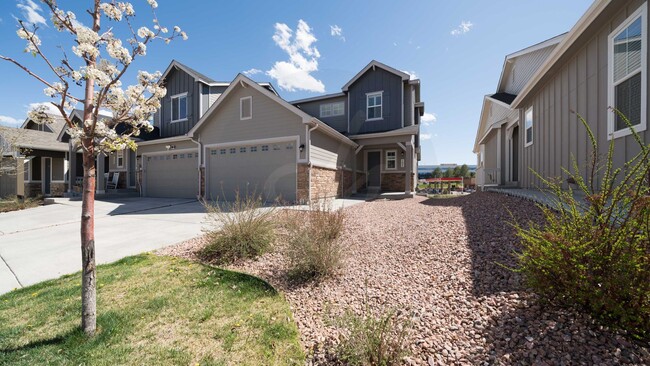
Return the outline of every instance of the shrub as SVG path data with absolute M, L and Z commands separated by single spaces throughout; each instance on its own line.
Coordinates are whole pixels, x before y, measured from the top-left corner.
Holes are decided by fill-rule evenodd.
M 613 168 L 614 139 L 610 142 L 608 152 L 603 162 L 597 153 L 597 143 L 588 125 L 583 118 L 579 117 L 590 138 L 593 151 L 589 173 L 584 179 L 574 158 L 571 171 L 564 169 L 570 183 L 578 188 L 563 189 L 561 182 L 540 178 L 550 189 L 556 202 L 553 209 L 542 207 L 546 226 L 532 225 L 526 229 L 516 224 L 518 235 L 522 240 L 523 249 L 519 256 L 520 268 L 532 288 L 546 297 L 564 304 L 581 307 L 605 323 L 621 327 L 637 338 L 648 338 L 650 334 L 650 196 L 650 145 L 646 146 L 633 129 L 632 134 L 641 151 L 621 168 Z M 621 116 L 629 125 L 628 120 Z
M 268 251 L 274 240 L 274 207 L 264 207 L 261 195 L 253 194 L 243 197 L 237 193 L 235 202 L 227 202 L 205 203 L 209 228 L 207 230 L 208 244 L 197 253 L 201 259 L 209 262 L 219 264 L 240 259 L 253 258 Z
M 410 323 L 399 318 L 400 313 L 393 310 L 373 314 L 366 304 L 363 314 L 358 315 L 347 309 L 344 315 L 334 319 L 334 323 L 342 332 L 342 336 L 336 350 L 336 355 L 338 359 L 348 365 L 374 365 L 383 366 L 398 365 L 402 363 L 402 359 L 408 355 L 408 337 L 410 329 Z
M 287 236 L 286 256 L 289 262 L 289 272 L 292 277 L 303 280 L 331 276 L 341 267 L 344 256 L 344 247 L 340 239 L 345 223 L 345 214 L 342 209 L 333 210 L 330 203 L 325 201 L 318 204 L 313 204 L 308 211 L 296 211 L 289 214 L 285 227 Z

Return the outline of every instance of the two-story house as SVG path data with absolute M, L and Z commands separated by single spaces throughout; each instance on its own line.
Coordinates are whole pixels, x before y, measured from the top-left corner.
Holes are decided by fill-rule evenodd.
M 496 93 L 485 97 L 474 148 L 478 162 L 478 184 L 483 187 L 496 186 L 514 186 L 524 188 L 537 188 L 543 185 L 537 174 L 547 178 L 559 178 L 568 186 L 567 176 L 563 169 L 571 169 L 574 158 L 584 179 L 588 176 L 592 149 L 587 131 L 579 120 L 579 116 L 585 118 L 598 144 L 597 156 L 606 156 L 610 141 L 614 144 L 614 168 L 620 168 L 640 150 L 629 127 L 613 112 L 613 108 L 626 115 L 644 143 L 648 141 L 648 121 L 647 106 L 650 101 L 647 88 L 650 77 L 648 73 L 648 0 L 596 0 L 568 33 L 506 57 L 502 76 Z
M 258 83 L 241 74 L 229 83 L 215 81 L 174 60 L 162 77 L 168 91 L 153 122 L 160 133 L 160 138 L 138 143 L 137 155 L 142 174 L 140 181 L 145 196 L 220 199 L 233 199 L 237 192 L 244 194 L 254 191 L 263 195 L 266 200 L 280 199 L 288 202 L 303 201 L 324 197 L 345 196 L 362 189 L 403 192 L 412 195 L 419 156 L 419 122 L 425 106 L 420 101 L 420 80 L 410 80 L 409 75 L 373 60 L 343 87 L 341 93 L 291 102 L 282 99 L 270 84 Z

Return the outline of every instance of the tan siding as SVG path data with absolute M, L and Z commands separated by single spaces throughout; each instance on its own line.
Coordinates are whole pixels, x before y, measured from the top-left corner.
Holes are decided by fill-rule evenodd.
M 300 144 L 305 144 L 305 126 L 299 116 L 284 107 L 251 87 L 244 88 L 238 85 L 221 103 L 215 113 L 207 119 L 198 131 L 201 141 L 205 145 L 262 139 L 289 136 L 300 136 Z M 252 96 L 253 115 L 251 119 L 245 120 L 240 120 L 240 98 Z M 301 158 L 305 157 L 303 152 Z
M 492 130 L 489 135 L 484 142 L 485 148 L 485 155 L 484 160 L 485 164 L 484 165 L 485 169 L 497 169 L 497 135 L 500 130 Z
M 169 142 L 162 142 L 158 144 L 139 146 L 137 150 L 137 155 L 140 156 L 143 154 L 147 154 L 167 151 L 166 146 L 171 145 L 175 146 L 175 150 L 193 149 L 197 149 L 197 144 L 188 139 L 183 141 Z
M 512 71 L 506 76 L 506 80 L 504 92 L 517 95 L 522 90 L 525 85 L 544 62 L 554 48 L 554 46 L 550 46 L 518 57 L 514 60 L 515 77 L 513 82 L 512 75 Z
M 559 67 L 545 85 L 537 92 L 528 105 L 534 105 L 534 142 L 532 146 L 523 149 L 520 172 L 522 187 L 535 187 L 540 183 L 529 170 L 529 167 L 546 177 L 560 176 L 566 180 L 566 175 L 560 171 L 562 167 L 570 167 L 572 157 L 577 160 L 582 175 L 586 177 L 591 153 L 590 143 L 585 129 L 580 122 L 576 113 L 585 118 L 596 137 L 599 147 L 599 156 L 605 156 L 608 147 L 607 130 L 608 105 L 607 100 L 608 84 L 607 86 L 608 39 L 610 32 L 646 1 L 630 0 L 620 7 L 621 11 L 587 35 L 583 43 L 564 64 Z M 622 167 L 624 162 L 632 158 L 639 149 L 635 144 L 632 136 L 626 136 L 615 140 L 614 162 L 617 167 Z M 648 131 L 644 131 L 640 135 L 647 144 Z M 521 133 L 521 142 L 523 146 L 525 133 Z
M 350 169 L 353 167 L 353 159 L 354 149 L 347 145 L 340 142 L 317 130 L 311 132 L 311 142 L 312 146 L 311 155 L 311 159 L 315 164 L 320 163 L 327 164 L 328 167 L 334 166 L 334 168 L 339 167 L 344 167 Z

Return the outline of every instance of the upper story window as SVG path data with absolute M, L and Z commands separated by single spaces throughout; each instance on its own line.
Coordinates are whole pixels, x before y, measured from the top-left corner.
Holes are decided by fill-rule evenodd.
M 251 119 L 252 117 L 252 98 L 253 97 L 249 96 L 248 97 L 244 97 L 240 99 L 240 120 L 244 120 Z
M 395 150 L 389 150 L 387 151 L 386 152 L 385 165 L 385 169 L 388 170 L 395 170 L 397 167 L 397 151 Z
M 532 145 L 533 141 L 533 108 L 532 106 L 526 110 L 525 115 L 525 145 L 526 147 Z
M 188 110 L 187 105 L 187 93 L 183 93 L 181 94 L 175 95 L 171 97 L 171 105 L 172 115 L 171 122 L 175 122 L 187 120 L 187 114 Z
M 383 94 L 383 92 L 375 92 L 366 94 L 367 100 L 367 115 L 366 120 L 375 120 L 382 119 Z
M 609 57 L 608 70 L 609 74 L 608 97 L 609 105 L 616 109 L 619 113 L 610 113 L 608 121 L 608 133 L 610 138 L 614 138 L 627 135 L 631 133 L 629 125 L 633 126 L 636 131 L 644 131 L 647 126 L 646 114 L 647 88 L 647 48 L 648 43 L 647 34 L 646 4 L 643 4 L 635 13 L 628 18 L 615 30 L 609 35 Z
M 320 106 L 320 117 L 328 117 L 339 116 L 344 115 L 344 102 L 338 102 L 334 103 L 322 104 Z
M 118 150 L 116 153 L 116 160 L 115 158 L 117 168 L 123 168 L 124 166 L 124 151 L 122 150 Z

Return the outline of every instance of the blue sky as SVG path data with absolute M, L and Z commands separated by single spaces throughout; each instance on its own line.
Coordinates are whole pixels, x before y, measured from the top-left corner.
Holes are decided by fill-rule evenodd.
M 476 163 L 472 149 L 483 96 L 495 90 L 505 55 L 568 31 L 590 5 L 592 0 L 431 1 L 313 1 L 182 1 L 158 0 L 157 14 L 162 24 L 169 27 L 179 25 L 189 36 L 188 40 L 150 46 L 147 57 L 137 60 L 124 83 L 132 82 L 136 70 L 163 71 L 174 58 L 217 80 L 230 81 L 240 72 L 253 70 L 252 78 L 259 81 L 271 81 L 287 101 L 326 93 L 339 92 L 341 87 L 372 59 L 414 74 L 420 79 L 428 122 L 422 126 L 422 164 L 457 163 Z M 48 101 L 42 92 L 43 87 L 12 64 L 0 61 L 0 124 L 22 123 L 30 104 Z M 30 0 L 3 0 L 0 4 L 0 54 L 16 58 L 46 76 L 45 66 L 30 55 L 23 53 L 24 42 L 17 37 L 14 16 L 25 19 L 25 9 L 34 8 Z M 71 58 L 69 41 L 48 26 L 39 31 L 46 52 L 55 60 L 61 53 L 55 46 L 62 45 Z M 82 5 L 92 2 L 77 0 L 58 0 L 62 8 L 75 11 L 82 22 L 88 18 Z M 137 26 L 150 24 L 151 19 L 145 0 L 135 0 Z M 46 20 L 50 17 L 45 11 L 40 11 Z M 301 91 L 296 85 L 311 89 Z

